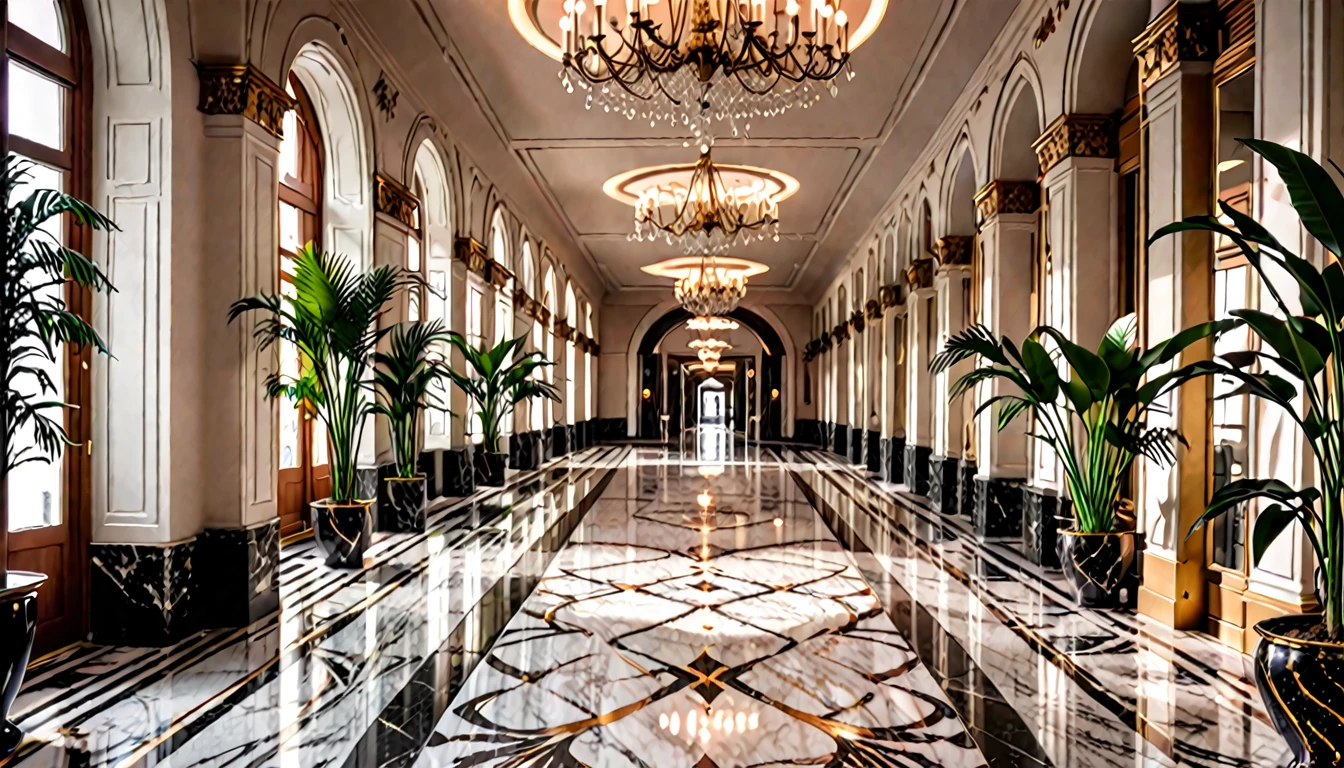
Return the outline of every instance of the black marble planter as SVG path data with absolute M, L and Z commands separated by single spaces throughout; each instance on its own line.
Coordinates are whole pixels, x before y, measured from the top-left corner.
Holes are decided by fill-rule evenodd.
M 871 472 L 880 476 L 883 471 L 883 466 L 881 450 L 881 439 L 878 432 L 870 430 L 866 434 L 866 441 L 864 449 L 864 455 L 866 468 Z
M 347 504 L 338 504 L 327 499 L 311 503 L 314 522 L 314 538 L 318 547 L 324 553 L 324 562 L 327 566 L 337 568 L 357 568 L 363 565 L 364 554 L 370 543 L 373 527 L 372 502 L 358 501 Z
M 1011 478 L 984 478 L 976 477 L 975 501 L 972 519 L 972 529 L 981 539 L 1019 538 L 1022 532 L 1023 488 L 1025 481 Z
M 849 442 L 848 459 L 851 464 L 859 465 L 863 463 L 863 443 L 865 432 L 859 428 L 851 428 L 849 431 L 850 437 Z
M 1135 550 L 1134 534 L 1130 532 L 1091 534 L 1063 531 L 1060 536 L 1057 553 L 1062 571 L 1073 585 L 1076 598 L 1080 605 L 1087 607 L 1114 607 L 1120 605 L 1122 588 L 1133 563 Z
M 896 484 L 905 484 L 905 437 L 893 437 L 888 440 L 889 454 L 884 454 L 884 462 L 887 468 L 887 481 Z
M 476 450 L 473 459 L 476 486 L 499 487 L 505 485 L 505 471 L 507 460 L 506 454 L 481 450 Z
M 957 513 L 969 517 L 973 515 L 975 496 L 975 478 L 977 470 L 976 463 L 963 457 L 959 466 L 959 481 L 957 491 Z
M 532 431 L 512 436 L 510 443 L 510 467 L 522 471 L 528 471 L 536 469 L 540 463 L 540 433 Z
M 960 460 L 954 457 L 931 456 L 928 469 L 929 485 L 928 496 L 934 508 L 944 515 L 958 515 L 959 472 Z
M 416 533 L 425 531 L 426 519 L 427 493 L 426 479 L 422 476 L 413 478 L 390 477 L 384 480 L 383 491 L 378 508 L 378 530 L 386 532 L 405 533 Z
M 834 453 L 847 457 L 849 450 L 849 434 L 850 430 L 847 425 L 840 424 L 836 424 L 833 429 L 832 438 L 833 442 L 831 447 Z
M 562 425 L 553 427 L 550 431 L 550 441 L 551 447 L 550 458 L 557 458 L 565 456 L 568 451 L 567 429 Z
M 426 477 L 426 494 L 428 499 L 434 499 L 443 496 L 442 451 L 436 450 L 422 451 L 417 467 L 420 473 Z
M 0 675 L 5 683 L 0 701 L 0 759 L 13 753 L 23 739 L 23 733 L 9 718 L 9 712 L 22 684 L 32 648 L 37 620 L 37 588 L 48 579 L 45 575 L 25 572 L 11 571 L 6 574 L 4 590 L 0 594 L 0 604 L 4 607 L 0 621 Z
M 1071 527 L 1070 501 L 1053 492 L 1028 486 L 1023 486 L 1023 550 L 1030 561 L 1045 568 L 1060 568 L 1059 551 L 1060 532 Z
M 277 611 L 280 604 L 277 574 L 279 559 L 279 519 L 273 519 L 267 523 L 244 529 L 207 529 L 197 538 L 194 557 L 197 569 L 206 577 L 197 579 L 193 598 L 209 608 L 198 612 L 198 628 L 244 628 Z
M 908 489 L 917 495 L 929 496 L 930 491 L 929 462 L 931 455 L 931 448 L 924 446 L 906 444 L 904 448 L 904 463 L 903 480 Z
M 194 562 L 196 540 L 167 545 L 90 543 L 89 550 L 91 560 L 90 583 L 90 620 L 93 642 L 102 645 L 126 645 L 144 647 L 160 647 L 173 644 L 195 630 L 198 624 L 194 614 Z
M 1341 765 L 1339 745 L 1344 743 L 1344 691 L 1337 682 L 1344 676 L 1344 644 L 1305 639 L 1322 620 L 1319 614 L 1281 616 L 1260 621 L 1254 629 L 1262 638 L 1254 654 L 1256 684 L 1275 729 L 1287 743 L 1294 758 L 1294 765 L 1306 768 Z
M 443 496 L 454 497 L 466 497 L 475 492 L 475 471 L 472 461 L 473 447 L 465 447 L 460 449 L 452 449 L 443 452 L 444 471 Z

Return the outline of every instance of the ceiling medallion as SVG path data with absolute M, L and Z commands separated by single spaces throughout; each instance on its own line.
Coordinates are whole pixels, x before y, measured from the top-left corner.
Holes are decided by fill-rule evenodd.
M 661 238 L 670 245 L 680 242 L 686 254 L 723 253 L 731 247 L 769 238 L 778 241 L 778 205 L 799 191 L 800 183 L 793 177 L 778 171 L 738 165 L 715 165 L 707 145 L 702 145 L 700 159 L 693 165 L 668 165 L 636 169 L 613 177 L 604 184 L 604 191 L 613 199 L 633 205 L 635 212 L 635 232 L 629 236 L 629 240 L 650 242 Z
M 769 268 L 762 264 L 744 259 L 728 257 L 703 256 L 673 259 L 640 268 L 646 273 L 675 279 L 674 294 L 679 304 L 694 317 L 711 317 L 727 315 L 733 311 L 745 294 L 748 278 L 766 272 Z
M 564 65 L 558 77 L 566 91 L 586 90 L 585 107 L 691 131 L 694 137 L 712 138 L 715 124 L 726 124 L 734 136 L 749 131 L 751 118 L 775 116 L 793 107 L 807 108 L 818 101 L 823 87 L 834 97 L 837 77 L 843 72 L 851 79 L 850 56 L 875 30 L 885 13 L 887 0 L 507 0 L 511 23 L 530 45 Z

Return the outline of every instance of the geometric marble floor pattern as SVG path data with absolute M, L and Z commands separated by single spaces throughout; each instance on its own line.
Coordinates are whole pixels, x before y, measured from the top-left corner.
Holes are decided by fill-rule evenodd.
M 417 766 L 593 766 L 597 768 L 731 768 L 751 766 L 982 766 L 986 761 L 937 682 L 890 619 L 853 560 L 776 459 L 720 464 L 667 460 L 662 452 L 643 451 L 616 475 L 545 571 L 539 584 L 447 707 Z

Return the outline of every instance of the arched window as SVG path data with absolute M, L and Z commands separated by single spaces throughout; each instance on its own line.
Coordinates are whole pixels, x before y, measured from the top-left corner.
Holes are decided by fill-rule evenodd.
M 593 362 L 591 352 L 585 349 L 584 357 L 585 373 L 584 398 L 585 406 L 585 419 L 592 419 L 596 411 L 596 407 L 594 395 L 597 390 L 593 378 Z M 585 318 L 584 327 L 584 332 L 590 341 L 594 341 L 593 320 L 593 312 L 591 303 L 585 302 L 584 307 Z
M 422 255 L 422 244 L 424 240 L 424 213 L 418 206 L 413 216 L 413 226 L 407 237 L 407 254 L 405 268 L 410 273 L 423 275 L 424 265 Z M 408 298 L 406 318 L 408 322 L 418 322 L 422 319 L 424 298 L 422 287 L 413 287 L 408 290 Z M 420 173 L 415 171 L 411 189 L 417 200 L 425 200 L 425 185 Z
M 566 371 L 565 394 L 565 405 L 566 423 L 571 425 L 575 423 L 576 414 L 575 399 L 575 349 L 573 341 L 567 338 L 565 348 L 566 356 L 565 367 Z M 575 295 L 573 289 L 572 282 L 567 281 L 565 295 L 565 318 L 572 328 L 577 327 L 578 320 Z
M 546 270 L 543 285 L 543 304 L 554 322 L 555 317 L 557 300 L 556 295 L 556 281 L 553 267 L 548 263 Z M 554 340 L 554 334 L 548 328 L 543 328 L 545 347 L 544 352 L 547 360 L 554 363 L 555 359 Z M 554 402 L 548 398 L 544 400 L 548 425 L 555 425 Z M 545 375 L 548 382 L 554 385 L 555 375 L 555 365 L 545 366 Z
M 497 344 L 513 336 L 512 293 L 513 280 L 509 280 L 505 285 L 496 288 L 493 341 Z M 513 267 L 504 218 L 501 210 L 497 210 L 492 226 L 490 256 L 495 262 L 511 272 Z
M 451 195 L 447 172 L 436 148 L 428 139 L 421 143 L 415 158 L 414 175 L 417 181 L 416 192 L 419 198 L 419 249 L 428 288 L 424 296 L 423 314 L 426 320 L 448 323 L 450 315 L 453 233 L 451 217 Z M 449 415 L 447 410 L 430 409 L 425 413 L 426 448 L 449 448 Z M 446 407 L 449 397 L 448 387 L 441 381 L 433 386 L 435 395 Z M 436 352 L 445 359 L 449 352 L 446 344 L 440 343 Z
M 921 256 L 926 257 L 932 255 L 934 246 L 931 209 L 926 198 L 921 205 L 921 240 L 920 244 Z

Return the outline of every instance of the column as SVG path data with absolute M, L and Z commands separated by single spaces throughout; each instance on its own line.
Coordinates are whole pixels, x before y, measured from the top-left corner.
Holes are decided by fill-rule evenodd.
M 374 268 L 385 266 L 395 269 L 405 269 L 407 265 L 408 238 L 412 236 L 419 202 L 407 187 L 381 172 L 376 172 L 373 179 L 375 216 L 374 221 Z M 377 477 L 391 476 L 393 455 L 386 417 L 378 416 L 369 420 L 361 443 L 360 462 L 363 468 L 371 468 Z M 394 297 L 390 311 L 384 314 L 380 321 L 380 327 L 391 327 L 406 321 L 409 316 L 409 293 L 401 292 Z M 386 339 L 379 349 L 386 349 L 389 343 Z M 380 492 L 381 481 L 376 483 Z
M 475 491 L 473 449 L 467 438 L 468 415 L 470 406 L 467 396 L 457 386 L 450 386 L 448 399 L 449 409 L 457 417 L 448 419 L 449 448 L 442 451 L 443 473 L 442 491 L 445 496 L 461 497 L 469 495 Z M 460 237 L 455 240 L 448 288 L 449 298 L 448 328 L 463 334 L 467 328 L 467 311 L 469 284 L 473 274 L 479 274 L 485 270 L 486 252 L 485 246 L 473 237 Z M 455 347 L 450 354 L 449 365 L 459 371 L 466 371 L 466 359 Z
M 904 401 L 906 368 L 903 356 L 905 349 L 906 307 L 902 299 L 902 286 L 897 282 L 880 288 L 879 301 L 882 308 L 881 358 L 882 365 L 881 380 L 882 421 L 880 442 L 881 448 L 882 479 L 899 484 L 904 481 L 904 448 L 905 444 L 904 415 Z
M 850 413 L 850 405 L 852 383 L 850 377 L 852 351 L 850 326 L 847 318 L 841 318 L 832 333 L 834 341 L 833 362 L 834 421 L 836 422 L 833 437 L 832 451 L 842 456 L 848 456 L 849 450 L 851 420 Z
M 851 337 L 848 344 L 849 373 L 846 378 L 849 387 L 850 397 L 848 460 L 854 464 L 862 464 L 864 460 L 863 452 L 868 420 L 866 408 L 867 393 L 866 374 L 867 325 L 865 316 L 862 310 L 863 298 L 857 291 L 862 286 L 856 286 L 855 299 L 856 308 L 849 320 L 849 325 Z
M 535 469 L 540 463 L 540 433 L 532 429 L 533 411 L 542 404 L 533 399 L 518 404 L 515 408 L 513 419 L 514 430 L 510 443 L 510 468 L 525 471 Z M 538 351 L 534 341 L 532 328 L 535 322 L 536 303 L 526 292 L 522 286 L 515 283 L 513 307 L 513 335 L 525 338 L 520 354 L 531 355 Z
M 933 440 L 933 380 L 927 369 L 936 340 L 936 316 L 937 292 L 933 283 L 936 266 L 934 258 L 922 258 L 914 261 L 908 271 L 907 278 L 911 290 L 907 308 L 908 325 L 907 336 L 907 425 L 904 468 L 904 483 L 915 493 L 926 496 L 930 490 L 929 469 Z
M 1210 14 L 1198 4 L 1174 3 L 1151 22 L 1136 42 L 1143 102 L 1147 224 L 1149 233 L 1172 221 L 1211 213 L 1212 145 L 1212 90 L 1213 26 Z M 1146 541 L 1138 600 L 1139 611 L 1174 627 L 1186 629 L 1201 627 L 1205 619 L 1204 536 L 1186 537 L 1186 533 L 1205 508 L 1208 453 L 1208 383 L 1189 385 L 1165 400 L 1169 413 L 1150 416 L 1150 427 L 1173 426 L 1182 432 L 1189 444 L 1174 467 L 1165 470 L 1145 460 L 1139 460 L 1138 527 Z M 1206 233 L 1182 233 L 1156 241 L 1148 249 L 1146 345 L 1150 346 L 1187 327 L 1211 319 L 1212 238 Z M 1173 365 L 1182 365 L 1210 357 L 1210 343 L 1192 345 Z M 1182 42 L 1175 47 L 1163 43 L 1170 37 Z
M 931 391 L 933 412 L 932 451 L 929 470 L 930 498 L 934 506 L 944 514 L 958 514 L 961 483 L 961 459 L 966 438 L 962 401 L 953 402 L 949 396 L 952 384 L 962 375 L 973 369 L 974 360 L 966 360 L 948 370 L 932 376 Z M 933 279 L 933 289 L 936 295 L 933 343 L 928 351 L 929 360 L 954 336 L 965 330 L 968 311 L 972 256 L 974 240 L 971 236 L 943 236 L 937 243 L 939 265 Z
M 865 433 L 864 452 L 864 462 L 868 471 L 879 477 L 883 471 L 882 455 L 880 446 L 882 422 L 882 388 L 884 316 L 878 295 L 866 300 L 865 307 L 866 322 L 864 387 L 865 393 L 865 406 L 863 412 Z
M 975 199 L 979 223 L 980 263 L 979 286 L 981 324 L 1019 345 L 1031 330 L 1032 268 L 1039 190 L 1035 182 L 994 180 L 977 192 Z M 1027 416 L 1021 416 L 1001 432 L 997 427 L 997 408 L 992 407 L 979 414 L 976 431 L 977 447 L 977 470 L 972 515 L 974 526 L 979 535 L 1020 535 L 1023 507 L 1022 494 L 1028 471 Z M 1000 380 L 980 384 L 974 397 L 977 404 L 996 396 L 1014 393 L 1013 385 Z

